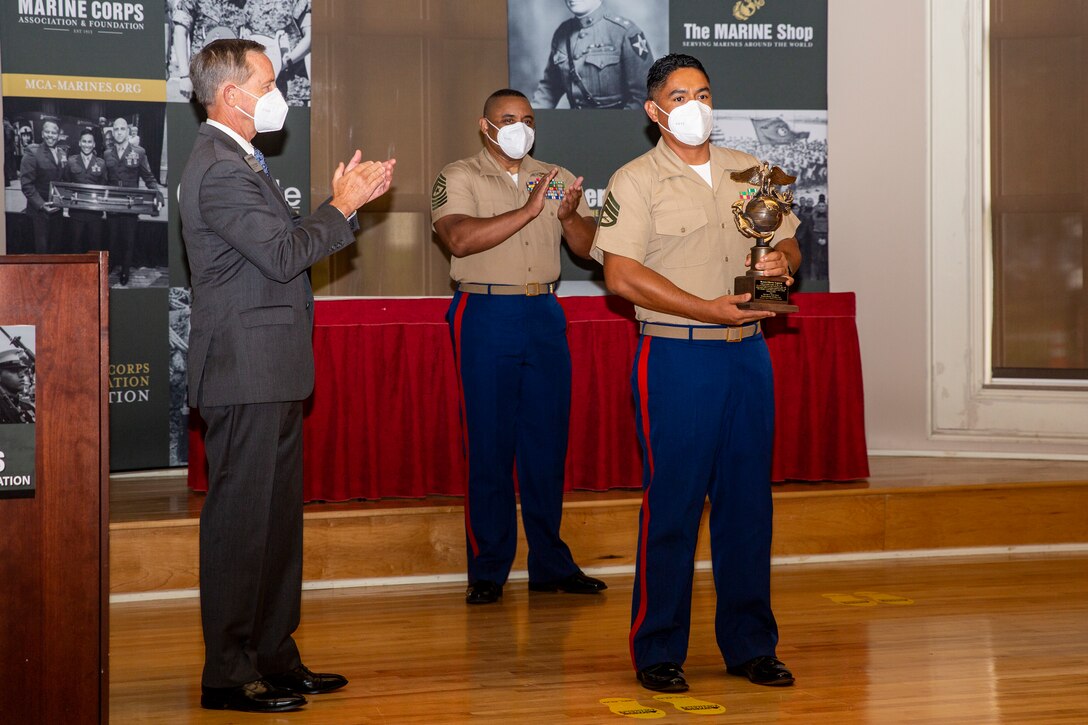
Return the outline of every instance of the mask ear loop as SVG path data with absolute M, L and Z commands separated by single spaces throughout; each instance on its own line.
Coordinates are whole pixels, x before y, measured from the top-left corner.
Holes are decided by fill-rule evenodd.
M 485 116 L 484 119 L 489 125 L 496 129 L 496 137 L 492 138 L 489 134 L 485 133 L 485 137 L 491 142 L 497 146 L 501 146 L 498 141 L 498 132 L 502 130 L 500 127 L 494 124 Z

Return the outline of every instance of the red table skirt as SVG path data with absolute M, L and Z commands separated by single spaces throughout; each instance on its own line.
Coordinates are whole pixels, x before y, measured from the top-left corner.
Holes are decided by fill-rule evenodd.
M 461 446 L 457 387 L 448 328 L 444 318 L 450 299 L 387 299 L 317 300 L 315 307 L 314 348 L 317 380 L 304 417 L 304 496 L 306 501 L 464 494 L 467 473 Z M 790 297 L 800 311 L 764 322 L 776 385 L 776 432 L 772 476 L 774 480 L 833 481 L 864 479 L 869 473 L 864 431 L 862 383 L 853 293 L 799 293 Z M 629 377 L 637 341 L 632 305 L 618 297 L 560 297 L 567 316 L 573 372 L 569 451 L 566 469 L 566 489 L 600 490 L 641 487 L 641 463 Z M 201 420 L 195 409 L 190 419 L 189 486 L 197 491 L 208 489 Z

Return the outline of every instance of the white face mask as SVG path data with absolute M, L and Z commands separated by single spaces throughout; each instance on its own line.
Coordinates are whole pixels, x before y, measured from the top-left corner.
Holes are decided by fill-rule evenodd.
M 288 110 L 288 105 L 278 88 L 259 97 L 238 86 L 238 90 L 257 100 L 253 116 L 236 106 L 234 108 L 254 120 L 256 132 L 274 132 L 282 129 Z
M 674 109 L 671 114 L 664 111 L 661 107 L 654 103 L 660 112 L 670 119 L 669 129 L 658 122 L 659 127 L 671 133 L 679 142 L 692 146 L 698 146 L 704 143 L 708 139 L 713 128 L 713 112 L 709 106 L 696 100 L 691 100 Z
M 506 156 L 512 159 L 522 159 L 529 151 L 535 142 L 535 133 L 533 129 L 522 122 L 511 124 L 500 128 L 485 118 L 489 124 L 498 129 L 497 141 L 491 141 L 497 144 Z

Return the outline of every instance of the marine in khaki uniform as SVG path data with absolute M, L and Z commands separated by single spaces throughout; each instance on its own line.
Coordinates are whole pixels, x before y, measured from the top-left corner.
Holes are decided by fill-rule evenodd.
M 537 108 L 554 108 L 565 94 L 571 108 L 604 109 L 641 108 L 643 83 L 648 69 L 653 61 L 653 55 L 645 35 L 639 27 L 626 18 L 613 14 L 601 0 L 565 0 L 574 17 L 560 24 L 553 36 L 545 70 L 533 96 L 532 105 Z
M 712 561 L 717 598 L 716 639 L 729 672 L 763 685 L 790 685 L 794 675 L 774 656 L 779 633 L 770 605 L 771 486 L 770 478 L 774 407 L 772 371 L 759 320 L 774 313 L 738 309 L 750 296 L 732 294 L 733 278 L 744 273 L 750 241 L 737 232 L 729 206 L 750 189 L 729 179 L 729 172 L 752 167 L 758 160 L 747 154 L 710 145 L 712 99 L 708 77 L 698 59 L 677 53 L 658 60 L 648 74 L 645 112 L 663 131 L 657 147 L 619 169 L 610 182 L 592 255 L 604 264 L 608 289 L 635 303 L 641 332 L 633 376 L 637 428 L 643 449 L 644 478 L 629 647 L 639 681 L 648 689 L 677 693 L 689 689 L 682 668 L 687 653 L 695 544 L 704 502 L 709 496 Z M 791 215 L 779 230 L 781 241 L 757 266 L 769 275 L 789 275 L 801 263 Z
M 458 285 L 448 315 L 462 395 L 463 438 L 468 464 L 465 522 L 469 588 L 465 599 L 470 605 L 498 602 L 515 556 L 517 524 L 514 476 L 515 463 L 527 543 L 529 590 L 593 594 L 607 588 L 603 581 L 582 574 L 560 534 L 571 390 L 571 365 L 564 312 L 554 294 L 560 268 L 559 245 L 564 238 L 574 254 L 587 257 L 595 226 L 582 194 L 582 179 L 563 169 L 544 164 L 527 155 L 533 144 L 535 120 L 527 98 L 517 90 L 503 89 L 488 97 L 479 126 L 486 147 L 473 157 L 451 163 L 440 172 L 432 188 L 432 223 L 439 238 L 452 255 L 451 276 Z

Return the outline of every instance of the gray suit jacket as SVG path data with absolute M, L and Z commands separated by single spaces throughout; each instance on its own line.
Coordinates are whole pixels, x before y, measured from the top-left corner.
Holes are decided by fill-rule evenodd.
M 227 134 L 205 123 L 201 127 L 180 183 L 180 209 L 183 237 L 190 267 L 193 296 L 188 364 L 189 403 L 197 407 L 304 400 L 312 392 L 314 372 L 312 346 L 313 295 L 306 270 L 315 262 L 354 241 L 353 228 L 337 208 L 325 203 L 306 219 L 293 214 L 276 185 Z

